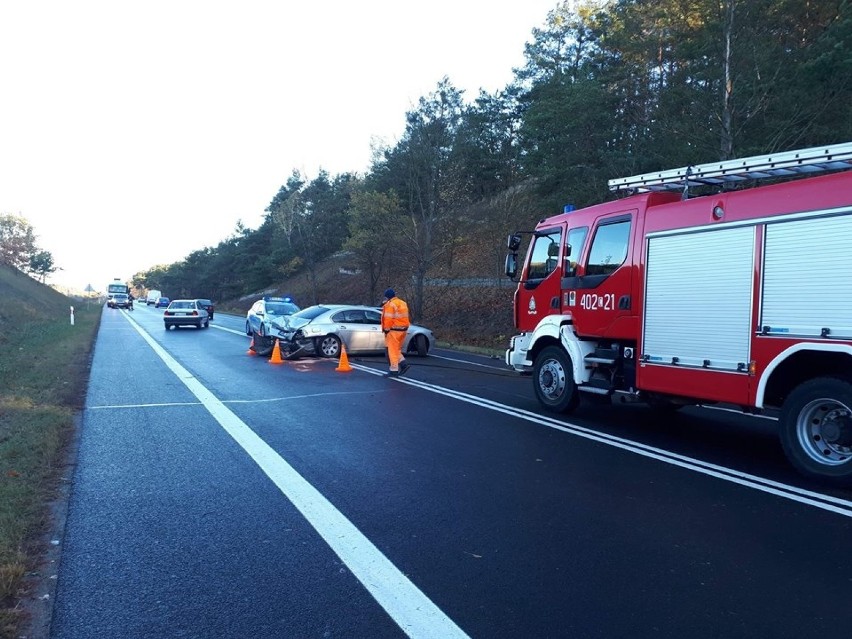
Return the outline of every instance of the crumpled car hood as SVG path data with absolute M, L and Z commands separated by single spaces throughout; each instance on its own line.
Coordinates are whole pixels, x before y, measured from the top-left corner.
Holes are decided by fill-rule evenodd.
M 281 318 L 283 323 L 281 327 L 285 330 L 290 331 L 295 331 L 301 328 L 310 323 L 311 320 L 303 318 L 295 318 L 291 316 L 286 316 L 283 318 Z
M 277 316 L 274 318 L 268 320 L 270 325 L 271 326 L 281 331 L 289 330 L 290 326 L 290 316 L 284 315 L 286 316 Z

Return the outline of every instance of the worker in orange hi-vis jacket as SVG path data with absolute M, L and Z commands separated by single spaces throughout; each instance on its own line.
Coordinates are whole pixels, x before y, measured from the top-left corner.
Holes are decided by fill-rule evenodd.
M 389 287 L 384 293 L 384 299 L 382 307 L 382 329 L 385 336 L 385 343 L 388 350 L 388 355 L 390 363 L 390 369 L 386 377 L 397 377 L 405 373 L 409 366 L 402 353 L 402 347 L 410 324 L 408 307 L 405 301 L 395 295 L 395 291 Z

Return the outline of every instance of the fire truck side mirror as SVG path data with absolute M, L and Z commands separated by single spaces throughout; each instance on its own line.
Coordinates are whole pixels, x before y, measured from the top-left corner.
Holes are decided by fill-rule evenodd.
M 514 280 L 517 274 L 517 255 L 515 252 L 507 254 L 505 264 L 505 273 L 507 277 Z
M 517 234 L 512 234 L 508 236 L 507 243 L 508 250 L 513 253 L 517 252 L 520 247 L 521 243 L 521 236 Z

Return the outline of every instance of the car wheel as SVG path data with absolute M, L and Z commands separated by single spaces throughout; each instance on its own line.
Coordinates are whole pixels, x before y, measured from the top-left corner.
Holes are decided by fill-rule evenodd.
M 208 328 L 209 328 L 210 323 L 210 319 L 208 318 L 206 319 L 205 319 L 203 328 L 207 329 Z
M 335 358 L 340 356 L 341 350 L 341 341 L 337 336 L 331 335 L 327 335 L 316 339 L 316 351 L 322 356 L 328 358 Z
M 416 335 L 414 339 L 414 347 L 419 357 L 423 357 L 427 356 L 429 348 L 428 340 L 425 335 Z

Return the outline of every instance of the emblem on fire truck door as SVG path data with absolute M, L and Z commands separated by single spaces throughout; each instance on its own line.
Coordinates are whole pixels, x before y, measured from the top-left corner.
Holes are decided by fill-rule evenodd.
M 529 303 L 528 309 L 528 313 L 529 315 L 533 315 L 537 314 L 535 301 L 534 297 L 531 297 Z

